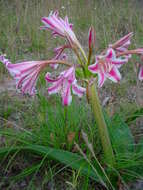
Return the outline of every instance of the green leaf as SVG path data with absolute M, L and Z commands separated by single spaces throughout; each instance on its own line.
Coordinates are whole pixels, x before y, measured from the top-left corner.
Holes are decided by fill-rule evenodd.
M 130 154 L 128 153 L 134 151 L 134 139 L 132 134 L 128 126 L 122 119 L 119 115 L 115 115 L 111 120 L 106 113 L 105 119 L 107 123 L 109 130 L 109 132 L 113 148 L 116 153 L 117 154 L 121 154 L 125 156 Z
M 23 150 L 33 152 L 39 155 L 43 156 L 47 155 L 48 157 L 52 159 L 60 162 L 64 164 L 68 167 L 70 167 L 77 170 L 80 170 L 80 173 L 84 175 L 86 175 L 92 178 L 97 181 L 99 181 L 99 180 L 95 172 L 92 167 L 91 167 L 89 163 L 87 163 L 83 157 L 77 154 L 62 150 L 58 149 L 51 148 L 38 145 L 26 145 L 28 146 L 16 147 L 10 147 L 0 148 L 0 157 L 4 156 L 5 154 L 14 152 L 18 150 L 25 151 Z M 20 175 L 25 175 L 25 172 Z M 34 171 L 34 168 L 33 169 Z M 29 170 L 28 171 L 29 173 Z

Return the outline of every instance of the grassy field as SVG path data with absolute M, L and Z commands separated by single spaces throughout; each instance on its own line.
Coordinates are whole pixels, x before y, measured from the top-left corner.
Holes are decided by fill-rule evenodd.
M 0 172 L 0 189 L 10 189 L 14 190 L 23 189 L 43 190 L 80 189 L 86 190 L 103 189 L 99 184 L 95 182 L 87 176 L 81 175 L 80 170 L 76 171 L 68 167 L 70 163 L 63 165 L 53 161 L 53 156 L 49 161 L 48 153 L 41 157 L 42 151 L 38 154 L 33 153 L 35 149 L 31 151 L 27 150 L 23 151 L 21 147 L 24 145 L 50 147 L 78 153 L 82 150 L 82 157 L 85 157 L 90 163 L 94 162 L 92 152 L 86 147 L 88 146 L 82 137 L 81 130 L 85 131 L 91 144 L 94 148 L 96 156 L 100 159 L 102 152 L 94 120 L 89 106 L 86 102 L 84 97 L 81 101 L 75 98 L 72 104 L 68 109 L 66 114 L 59 97 L 55 96 L 49 97 L 45 86 L 44 75 L 40 76 L 38 83 L 39 92 L 37 96 L 33 98 L 27 96 L 23 96 L 16 92 L 15 87 L 5 68 L 0 64 L 0 146 L 5 147 L 9 145 L 20 147 L 12 154 L 5 153 L 1 159 Z M 132 31 L 134 32 L 133 43 L 133 48 L 139 46 L 143 47 L 143 2 L 138 0 L 100 0 L 37 0 L 0 0 L 0 52 L 5 53 L 13 63 L 25 60 L 30 60 L 51 59 L 54 55 L 53 48 L 60 44 L 61 40 L 51 38 L 50 32 L 40 30 L 41 22 L 41 17 L 48 16 L 51 10 L 59 10 L 61 16 L 68 15 L 70 21 L 74 24 L 73 28 L 80 42 L 87 51 L 88 44 L 88 30 L 91 25 L 95 26 L 96 34 L 96 46 L 95 51 L 97 53 L 124 35 Z M 128 115 L 130 115 L 143 106 L 142 95 L 143 97 L 143 86 L 137 79 L 138 68 L 136 64 L 140 61 L 135 55 L 131 61 L 121 69 L 123 80 L 117 85 L 108 81 L 99 92 L 102 103 L 108 97 L 110 102 L 104 107 L 106 112 L 111 116 L 115 114 L 122 116 L 124 120 L 128 120 Z M 142 135 L 143 125 L 142 119 L 133 122 L 130 126 L 137 142 Z M 122 168 L 122 158 L 119 158 L 118 168 Z M 134 164 L 136 155 L 133 155 L 131 160 Z M 74 143 L 75 142 L 80 146 L 79 150 Z M 131 174 L 138 178 L 137 173 Z M 125 175 L 130 175 L 127 169 Z M 135 125 L 139 129 L 134 129 Z M 134 189 L 129 185 L 129 189 Z M 12 83 L 12 87 L 8 86 Z

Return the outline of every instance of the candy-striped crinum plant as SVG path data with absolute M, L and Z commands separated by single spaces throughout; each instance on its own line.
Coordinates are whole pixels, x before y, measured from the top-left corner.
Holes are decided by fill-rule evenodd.
M 36 84 L 39 74 L 43 71 L 45 67 L 50 66 L 53 70 L 57 69 L 61 65 L 65 67 L 63 71 L 58 74 L 58 76 L 54 76 L 54 74 L 48 72 L 45 76 L 45 80 L 47 81 L 48 85 L 48 90 L 49 96 L 58 92 L 61 96 L 63 106 L 69 106 L 72 102 L 73 95 L 76 95 L 80 98 L 85 95 L 86 95 L 88 101 L 91 105 L 94 114 L 100 137 L 105 158 L 107 164 L 113 167 L 115 163 L 115 159 L 106 124 L 103 115 L 97 91 L 97 88 L 101 88 L 104 84 L 107 78 L 116 83 L 117 83 L 121 80 L 120 67 L 124 66 L 131 58 L 133 54 L 138 54 L 142 59 L 143 52 L 143 48 L 133 49 L 134 50 L 129 49 L 129 48 L 133 34 L 132 32 L 126 35 L 114 43 L 110 45 L 99 54 L 93 59 L 93 52 L 95 45 L 95 32 L 93 27 L 90 27 L 88 35 L 88 50 L 87 55 L 77 38 L 73 30 L 73 25 L 69 21 L 67 15 L 63 20 L 59 15 L 58 11 L 55 12 L 51 12 L 49 16 L 42 18 L 42 23 L 44 24 L 41 28 L 41 30 L 47 30 L 52 32 L 53 37 L 59 37 L 65 39 L 65 43 L 58 47 L 54 48 L 55 56 L 53 59 L 37 61 L 26 61 L 18 63 L 13 64 L 7 59 L 6 59 L 4 54 L 0 56 L 0 60 L 5 66 L 9 72 L 15 80 L 17 89 L 20 89 L 23 94 L 28 94 L 32 96 L 36 94 Z M 69 63 L 67 54 L 63 51 L 68 48 L 75 54 L 77 58 L 77 62 Z M 139 73 L 139 80 L 143 80 L 143 66 L 141 66 Z M 77 70 L 80 75 L 76 76 Z M 82 86 L 79 85 L 82 81 Z M 81 78 L 78 76 L 82 76 Z

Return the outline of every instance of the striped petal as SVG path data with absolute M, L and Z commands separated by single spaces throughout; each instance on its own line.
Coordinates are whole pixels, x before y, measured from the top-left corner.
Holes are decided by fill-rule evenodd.
M 53 85 L 48 88 L 48 91 L 49 95 L 54 94 L 60 92 L 60 91 L 62 87 L 62 79 L 61 79 L 58 81 L 53 83 Z
M 111 47 L 114 46 L 115 48 L 122 47 L 120 46 L 127 48 L 128 48 L 128 47 L 130 44 L 131 37 L 133 36 L 133 32 L 130 32 L 130 33 L 126 35 L 117 41 L 112 45 L 110 45 Z
M 98 75 L 98 87 L 102 87 L 106 79 L 106 77 L 104 73 L 99 72 Z
M 76 96 L 82 97 L 84 94 L 86 90 L 86 89 L 78 85 L 77 85 L 76 81 L 73 85 L 72 83 L 72 90 L 73 94 L 78 95 Z
M 120 65 L 124 64 L 128 62 L 128 58 L 117 58 L 112 60 L 112 64 L 116 65 Z
M 72 100 L 71 91 L 71 84 L 66 81 L 65 80 L 64 85 L 62 91 L 62 101 L 64 106 L 66 106 L 70 105 Z
M 63 77 L 65 78 L 69 78 L 67 79 L 71 80 L 72 83 L 75 79 L 75 68 L 74 67 L 70 67 L 69 69 L 64 72 Z
M 107 59 L 115 59 L 116 57 L 115 51 L 111 48 L 108 48 L 107 52 L 105 56 Z
M 37 70 L 37 71 L 32 72 L 31 75 L 30 75 L 26 78 L 22 82 L 21 88 L 20 88 L 23 94 L 28 94 L 32 96 L 33 95 L 36 93 L 36 89 L 35 88 L 37 80 L 38 75 L 40 71 Z
M 108 78 L 114 82 L 119 82 L 121 80 L 121 76 L 119 71 L 117 67 L 113 67 L 111 71 L 107 74 Z
M 89 66 L 88 67 L 89 70 L 93 73 L 98 73 L 98 70 L 99 66 L 97 60 L 96 63 Z

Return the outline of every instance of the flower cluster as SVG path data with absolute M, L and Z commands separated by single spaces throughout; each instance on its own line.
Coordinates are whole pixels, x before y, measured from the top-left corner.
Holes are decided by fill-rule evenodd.
M 67 15 L 63 20 L 59 15 L 58 11 L 49 13 L 51 14 L 47 17 L 43 17 L 41 21 L 45 24 L 40 28 L 52 31 L 53 37 L 61 37 L 65 39 L 65 43 L 54 49 L 55 56 L 52 60 L 34 61 L 27 61 L 19 63 L 13 64 L 3 55 L 0 56 L 0 60 L 6 67 L 15 80 L 16 82 L 16 88 L 21 90 L 23 94 L 27 94 L 34 95 L 36 91 L 36 84 L 38 77 L 40 73 L 45 67 L 50 66 L 54 69 L 57 69 L 58 65 L 62 64 L 69 67 L 60 73 L 57 79 L 48 72 L 45 77 L 48 84 L 51 83 L 51 84 L 48 88 L 48 93 L 51 94 L 58 93 L 61 95 L 63 104 L 66 106 L 71 104 L 72 98 L 72 93 L 81 97 L 85 94 L 86 88 L 82 87 L 77 84 L 76 73 L 77 66 L 83 73 L 85 78 L 83 81 L 89 82 L 93 77 L 98 77 L 98 87 L 102 87 L 104 83 L 107 78 L 115 82 L 119 82 L 121 79 L 121 75 L 119 71 L 120 67 L 129 61 L 132 55 L 132 54 L 136 54 L 143 55 L 143 48 L 139 48 L 134 50 L 129 50 L 133 33 L 129 33 L 114 43 L 109 45 L 105 50 L 98 55 L 95 56 L 95 63 L 93 63 L 92 58 L 93 50 L 95 46 L 95 31 L 93 27 L 90 27 L 88 37 L 88 46 L 89 52 L 87 57 L 74 32 L 73 33 L 72 25 L 69 21 Z M 64 52 L 67 48 L 72 50 L 76 54 L 77 58 L 77 63 L 71 64 L 67 62 L 67 54 Z M 139 73 L 139 80 L 143 80 L 143 66 L 141 66 Z M 90 73 L 88 72 L 89 70 L 91 74 L 87 76 L 86 73 Z

